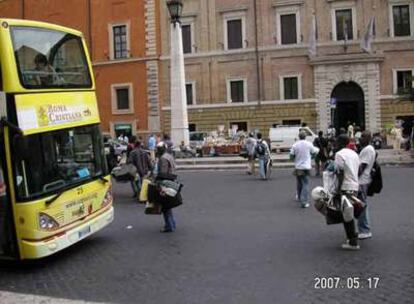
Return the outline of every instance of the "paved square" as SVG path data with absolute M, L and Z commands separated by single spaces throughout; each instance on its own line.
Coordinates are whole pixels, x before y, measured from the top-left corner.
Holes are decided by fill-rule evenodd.
M 183 193 L 185 204 L 175 210 L 178 231 L 172 234 L 159 234 L 162 223 L 161 216 L 144 215 L 143 208 L 131 199 L 131 191 L 128 184 L 115 184 L 116 211 L 115 222 L 107 229 L 63 252 L 41 261 L 16 265 L 5 262 L 0 263 L 0 290 L 78 300 L 120 303 L 335 303 L 412 303 L 414 296 L 414 216 L 413 182 L 414 172 L 413 168 L 383 168 L 385 188 L 381 194 L 371 199 L 371 213 L 374 238 L 361 242 L 360 252 L 344 252 L 338 248 L 345 237 L 342 226 L 326 226 L 321 215 L 313 208 L 301 209 L 294 200 L 294 178 L 289 170 L 275 170 L 270 181 L 261 181 L 240 171 L 220 172 L 182 172 L 180 177 L 184 184 Z M 341 284 L 333 289 L 315 289 L 317 278 L 340 277 Z M 361 288 L 348 289 L 345 281 L 359 278 Z M 369 289 L 368 278 L 379 278 L 378 287 Z M 320 179 L 312 177 L 312 186 L 320 185 Z

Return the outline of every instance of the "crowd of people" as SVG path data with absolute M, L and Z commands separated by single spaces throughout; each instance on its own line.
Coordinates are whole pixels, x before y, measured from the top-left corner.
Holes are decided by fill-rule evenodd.
M 302 208 L 310 207 L 310 179 L 312 168 L 312 159 L 315 163 L 315 176 L 321 176 L 325 169 L 334 171 L 338 181 L 335 196 L 355 196 L 363 203 L 363 210 L 356 216 L 343 222 L 347 240 L 341 247 L 345 249 L 354 250 L 359 249 L 359 240 L 372 237 L 371 226 L 369 214 L 368 189 L 372 181 L 371 172 L 376 161 L 377 154 L 371 143 L 372 139 L 371 132 L 363 131 L 351 124 L 346 129 L 341 127 L 337 136 L 335 128 L 329 126 L 325 135 L 321 130 L 312 143 L 306 139 L 307 135 L 303 129 L 299 130 L 298 139 L 291 148 L 289 154 L 294 163 L 294 173 L 296 180 L 296 200 Z M 119 139 L 128 142 L 126 163 L 133 165 L 136 169 L 137 173 L 131 184 L 134 198 L 138 196 L 141 188 L 142 179 L 152 176 L 156 179 L 162 179 L 166 176 L 176 176 L 176 167 L 173 152 L 173 144 L 169 136 L 165 135 L 162 140 L 151 134 L 145 146 L 141 138 L 132 137 L 128 140 L 122 134 Z M 248 160 L 247 171 L 248 175 L 255 175 L 256 161 L 258 161 L 259 177 L 265 180 L 269 177 L 271 165 L 271 152 L 269 145 L 260 132 L 255 135 L 251 132 L 245 140 L 245 146 Z M 163 209 L 164 226 L 161 232 L 173 232 L 176 228 L 175 220 L 171 209 Z
M 341 128 L 337 135 L 334 127 L 330 125 L 325 136 L 321 130 L 312 143 L 306 139 L 307 133 L 301 130 L 298 135 L 299 139 L 292 146 L 289 153 L 290 157 L 294 162 L 294 173 L 296 180 L 296 200 L 303 209 L 310 206 L 310 179 L 312 168 L 312 159 L 315 163 L 315 175 L 319 177 L 327 167 L 333 168 L 338 179 L 336 196 L 346 195 L 354 196 L 363 202 L 364 208 L 357 218 L 353 216 L 352 220 L 343 222 L 344 227 L 347 238 L 347 242 L 342 245 L 343 249 L 355 250 L 359 249 L 359 240 L 372 237 L 370 220 L 369 219 L 368 188 L 371 182 L 371 172 L 377 157 L 376 151 L 371 144 L 372 136 L 370 132 L 361 130 L 351 124 L 347 129 Z M 258 158 L 260 178 L 266 179 L 266 163 L 270 156 L 270 150 L 267 143 L 262 138 L 260 133 L 255 137 L 250 133 L 245 142 L 248 157 L 247 174 L 255 174 L 255 163 Z M 264 149 L 259 147 L 263 143 Z M 265 151 L 259 154 L 261 150 Z
M 132 196 L 135 200 L 139 198 L 143 179 L 148 178 L 158 182 L 165 179 L 170 180 L 174 180 L 177 178 L 175 161 L 173 155 L 173 144 L 168 134 L 165 134 L 162 138 L 153 134 L 149 135 L 146 145 L 141 137 L 132 136 L 129 138 L 121 132 L 117 140 L 127 144 L 127 149 L 123 158 L 114 166 L 108 166 L 111 170 L 116 166 L 127 164 L 132 165 L 135 169 L 130 181 L 132 192 Z M 162 212 L 164 220 L 164 226 L 161 230 L 162 233 L 174 232 L 176 228 L 176 223 L 173 214 L 172 209 L 162 207 Z M 111 158 L 107 156 L 108 163 Z

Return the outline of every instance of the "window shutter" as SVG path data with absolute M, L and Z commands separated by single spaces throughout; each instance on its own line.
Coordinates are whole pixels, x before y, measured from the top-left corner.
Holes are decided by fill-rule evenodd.
M 183 51 L 186 55 L 186 53 L 191 53 L 192 51 L 191 31 L 191 25 L 183 25 L 182 28 L 183 47 Z
M 228 42 L 228 49 L 236 49 L 241 48 L 243 47 L 242 34 L 242 21 L 243 20 L 239 19 L 237 20 L 233 20 L 227 21 Z
M 296 14 L 290 14 L 288 15 L 283 15 L 280 17 L 281 29 L 281 43 L 284 44 L 295 44 L 297 43 L 297 39 L 296 18 Z

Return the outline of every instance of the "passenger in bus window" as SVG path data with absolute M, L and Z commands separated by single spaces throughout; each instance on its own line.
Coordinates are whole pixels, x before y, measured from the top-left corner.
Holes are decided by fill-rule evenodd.
M 53 69 L 49 64 L 47 59 L 45 55 L 44 55 L 40 53 L 36 55 L 35 60 L 35 70 L 38 72 L 35 79 L 36 79 L 36 84 L 39 85 L 48 85 L 52 83 L 53 81 Z

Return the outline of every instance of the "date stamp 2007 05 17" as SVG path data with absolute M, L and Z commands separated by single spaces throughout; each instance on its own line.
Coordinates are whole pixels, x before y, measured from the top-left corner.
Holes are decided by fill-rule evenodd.
M 364 278 L 360 277 L 348 277 L 344 278 L 331 276 L 333 277 L 314 277 L 314 289 L 322 289 L 320 290 L 327 289 L 376 289 L 379 287 L 380 277 L 368 277 Z

